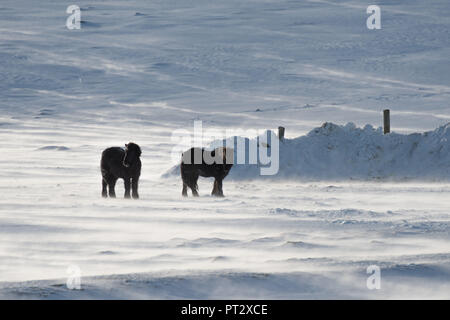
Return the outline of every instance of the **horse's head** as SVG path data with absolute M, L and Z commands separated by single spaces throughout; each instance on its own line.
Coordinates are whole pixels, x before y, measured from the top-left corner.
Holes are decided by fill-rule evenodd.
M 131 142 L 127 144 L 125 144 L 125 155 L 123 160 L 123 164 L 125 167 L 129 167 L 137 160 L 138 160 L 141 155 L 141 150 L 139 146 L 136 144 Z

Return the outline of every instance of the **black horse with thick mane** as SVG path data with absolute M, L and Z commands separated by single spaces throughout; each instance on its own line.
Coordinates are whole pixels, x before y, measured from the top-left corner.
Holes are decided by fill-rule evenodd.
M 187 197 L 187 187 L 189 187 L 192 191 L 193 196 L 198 196 L 198 187 L 197 183 L 199 176 L 206 177 L 215 177 L 214 186 L 212 192 L 213 196 L 223 197 L 222 181 L 228 174 L 233 165 L 233 157 L 234 159 L 233 149 L 220 147 L 210 151 L 208 151 L 203 148 L 192 148 L 186 151 L 182 155 L 182 159 L 180 167 L 183 184 L 182 195 Z
M 138 185 L 141 169 L 141 162 L 140 158 L 141 154 L 141 148 L 136 144 L 131 142 L 125 145 L 125 149 L 118 147 L 111 147 L 104 150 L 102 154 L 101 162 L 102 184 L 102 196 L 107 198 L 107 185 L 109 189 L 109 196 L 115 199 L 115 185 L 118 178 L 122 178 L 124 180 L 125 190 L 125 198 L 130 198 L 130 185 L 132 192 L 132 197 L 136 199 L 139 198 L 138 191 Z

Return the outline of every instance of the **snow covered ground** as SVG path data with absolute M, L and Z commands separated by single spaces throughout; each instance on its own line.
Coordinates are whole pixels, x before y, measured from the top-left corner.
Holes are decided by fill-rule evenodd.
M 3 0 L 0 4 L 0 298 L 124 298 L 450 298 L 450 191 L 446 124 L 450 121 L 450 26 L 448 1 L 373 1 L 381 7 L 382 30 L 366 29 L 366 5 L 358 1 L 181 0 L 139 1 L 40 1 Z M 393 146 L 384 140 L 393 139 L 409 152 L 419 136 L 406 134 L 428 131 L 442 133 L 439 139 L 418 142 L 420 158 L 403 158 L 394 166 L 395 170 L 376 176 L 358 166 L 355 175 L 336 170 L 349 167 L 348 159 L 338 152 L 335 161 L 320 163 L 323 152 L 296 167 L 294 154 L 288 154 L 289 163 L 280 163 L 280 177 L 265 180 L 237 168 L 224 183 L 225 199 L 209 197 L 213 182 L 207 179 L 200 180 L 200 198 L 182 198 L 179 176 L 161 177 L 175 165 L 171 160 L 172 132 L 181 128 L 192 130 L 194 120 L 202 120 L 205 128 L 275 129 L 279 125 L 286 127 L 287 140 L 280 158 L 307 143 L 314 155 L 314 146 L 325 146 L 323 135 L 317 135 L 319 144 L 311 146 L 313 129 L 325 123 L 381 126 L 383 108 L 391 108 L 392 137 L 387 138 L 368 128 L 370 141 L 358 145 L 353 126 L 338 127 L 354 140 L 332 140 L 333 150 L 346 150 L 350 160 L 361 146 Z M 103 148 L 135 141 L 144 149 L 139 201 L 100 198 L 99 158 Z M 82 10 L 81 30 L 68 30 L 65 26 L 67 5 L 78 4 Z M 381 268 L 381 290 L 368 290 L 366 269 L 373 264 Z M 75 264 L 81 269 L 81 290 L 67 290 L 67 268 Z M 403 174 L 402 160 L 418 169 L 418 175 Z M 425 155 L 435 150 L 441 162 L 437 164 Z M 376 149 L 370 149 L 361 156 L 375 155 Z M 429 172 L 427 164 L 436 164 Z M 401 156 L 396 146 L 392 151 Z

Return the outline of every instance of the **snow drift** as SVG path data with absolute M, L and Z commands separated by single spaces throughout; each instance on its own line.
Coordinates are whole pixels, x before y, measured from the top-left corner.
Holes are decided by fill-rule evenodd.
M 343 126 L 327 122 L 320 127 L 313 129 L 307 135 L 291 139 L 285 139 L 279 145 L 279 170 L 277 174 L 272 176 L 260 176 L 260 164 L 248 164 L 249 138 L 231 137 L 228 142 L 235 146 L 240 139 L 245 139 L 246 164 L 236 164 L 230 172 L 229 179 L 237 180 L 242 179 L 258 179 L 263 178 L 317 180 L 339 180 L 346 179 L 369 180 L 379 179 L 388 180 L 438 180 L 443 181 L 450 180 L 450 123 L 440 127 L 433 131 L 421 133 L 405 134 L 392 133 L 384 135 L 381 127 L 376 129 L 367 124 L 364 128 L 357 128 L 352 122 Z M 266 143 L 262 142 L 266 134 L 256 138 L 258 142 L 258 148 L 270 148 L 270 141 Z M 162 176 L 166 177 L 179 174 L 178 165 Z M 210 147 L 215 147 L 223 142 L 214 141 Z

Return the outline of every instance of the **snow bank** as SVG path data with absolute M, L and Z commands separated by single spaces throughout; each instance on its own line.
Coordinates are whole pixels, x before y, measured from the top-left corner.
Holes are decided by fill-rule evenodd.
M 260 176 L 260 165 L 248 164 L 249 138 L 235 137 L 228 139 L 235 142 L 241 139 L 245 139 L 247 159 L 245 164 L 238 164 L 233 166 L 228 179 L 258 179 L 262 178 L 316 180 L 340 180 L 345 179 L 370 180 L 374 179 L 395 180 L 406 180 L 410 179 L 425 180 L 450 180 L 450 123 L 440 127 L 433 131 L 421 133 L 403 134 L 392 133 L 384 135 L 380 126 L 377 130 L 368 124 L 363 128 L 358 128 L 352 123 L 342 126 L 327 122 L 321 126 L 310 131 L 307 135 L 291 139 L 286 139 L 279 144 L 279 172 L 273 176 Z M 168 171 L 164 176 L 178 175 L 180 170 L 176 167 Z M 259 141 L 258 148 L 266 145 L 258 136 Z M 213 142 L 210 146 L 216 146 L 218 142 Z

